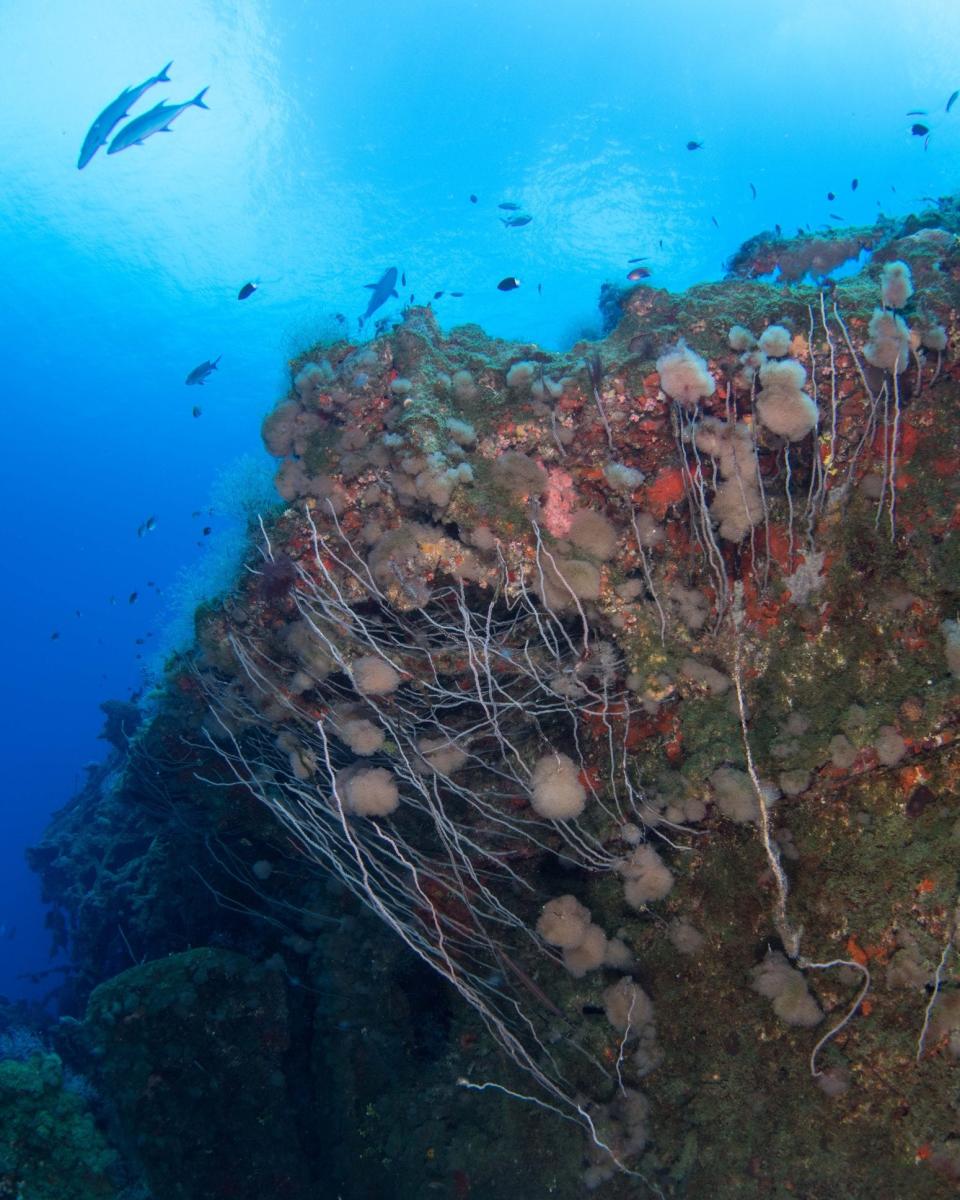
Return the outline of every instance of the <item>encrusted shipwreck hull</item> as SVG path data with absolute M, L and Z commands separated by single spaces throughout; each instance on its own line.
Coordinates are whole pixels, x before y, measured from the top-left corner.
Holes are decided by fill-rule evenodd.
M 960 1177 L 960 1019 L 956 967 L 960 632 L 960 334 L 957 327 L 960 257 L 953 234 L 925 231 L 884 244 L 863 276 L 823 289 L 731 280 L 676 296 L 643 287 L 623 296 L 621 322 L 606 341 L 554 354 L 489 339 L 470 325 L 441 335 L 428 309 L 409 310 L 399 328 L 369 344 L 319 345 L 292 364 L 293 389 L 263 425 L 287 509 L 267 521 L 236 590 L 198 617 L 197 649 L 174 667 L 160 714 L 136 741 L 153 768 L 175 754 L 178 795 L 187 769 L 216 801 L 217 836 L 230 845 L 231 876 L 257 890 L 251 907 L 282 914 L 288 933 L 274 947 L 309 988 L 337 961 L 322 924 L 353 896 L 460 996 L 429 1065 L 365 1085 L 356 1044 L 377 1035 L 373 1010 L 321 1053 L 356 1121 L 339 1136 L 366 1141 L 352 1181 L 336 1176 L 345 1197 L 395 1177 L 398 1194 L 513 1196 L 528 1168 L 560 1196 L 599 1186 L 608 1195 L 948 1196 Z M 907 264 L 916 292 L 894 296 L 882 266 Z M 334 879 L 340 899 L 320 913 L 316 879 Z M 336 969 L 339 989 L 351 988 L 349 955 Z M 399 1061 L 404 1047 L 385 1038 L 381 1053 Z M 582 1140 L 568 1139 L 561 1116 L 580 1124 Z

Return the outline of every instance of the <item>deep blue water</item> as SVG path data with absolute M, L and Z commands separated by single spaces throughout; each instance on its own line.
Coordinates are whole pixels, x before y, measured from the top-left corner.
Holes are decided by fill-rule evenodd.
M 792 3 L 606 0 L 587 6 L 567 0 L 357 0 L 125 3 L 114 0 L 42 0 L 30 5 L 1 5 L 0 239 L 5 428 L 3 642 L 4 688 L 0 935 L 0 995 L 31 991 L 18 976 L 48 962 L 36 884 L 23 865 L 23 850 L 81 781 L 83 764 L 105 755 L 98 702 L 137 690 L 186 628 L 188 598 L 215 584 L 215 564 L 229 560 L 231 494 L 258 472 L 260 419 L 285 387 L 285 359 L 346 315 L 354 329 L 371 281 L 396 264 L 420 303 L 440 290 L 466 293 L 434 305 L 443 326 L 476 321 L 492 334 L 559 347 L 599 327 L 595 301 L 603 281 L 625 282 L 628 258 L 648 254 L 654 284 L 678 289 L 722 275 L 722 265 L 744 239 L 765 228 L 823 224 L 833 212 L 852 225 L 907 212 L 958 188 L 960 106 L 946 116 L 945 100 L 960 83 L 960 8 L 936 0 Z M 89 123 L 122 89 L 147 79 L 172 57 L 171 82 L 153 89 L 138 105 L 187 100 L 207 85 L 209 110 L 189 109 L 167 133 L 77 171 L 76 159 Z M 202 389 L 184 386 L 186 372 L 219 353 L 221 366 Z M 497 204 L 515 200 L 534 220 L 522 229 L 503 228 Z M 262 282 L 254 297 L 238 303 L 236 290 L 251 278 Z M 929 147 L 909 132 L 915 118 L 931 125 Z M 511 294 L 495 288 L 509 274 L 523 281 Z M 136 536 L 150 515 L 157 529 Z

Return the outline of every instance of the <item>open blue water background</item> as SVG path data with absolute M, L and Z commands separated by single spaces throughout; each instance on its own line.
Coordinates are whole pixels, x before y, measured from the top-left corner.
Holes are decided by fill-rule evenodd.
M 439 290 L 465 292 L 434 305 L 443 326 L 476 321 L 492 334 L 559 347 L 598 327 L 596 299 L 603 281 L 625 282 L 628 258 L 648 254 L 653 283 L 677 289 L 716 277 L 741 242 L 765 227 L 821 226 L 833 212 L 853 224 L 923 208 L 920 198 L 953 192 L 960 176 L 960 105 L 945 115 L 946 97 L 960 85 L 960 7 L 940 0 L 791 3 L 618 0 L 394 0 L 168 0 L 163 6 L 116 0 L 0 2 L 0 163 L 0 264 L 3 428 L 2 751 L 0 846 L 0 995 L 36 992 L 21 976 L 48 963 L 36 883 L 23 864 L 23 851 L 81 782 L 84 763 L 104 757 L 99 701 L 129 696 L 188 626 L 187 609 L 230 560 L 232 505 L 257 472 L 260 420 L 286 385 L 285 359 L 346 314 L 354 331 L 371 281 L 396 264 L 420 303 Z M 206 85 L 210 112 L 190 108 L 166 134 L 77 171 L 77 154 L 92 118 L 120 91 L 153 75 L 171 58 L 171 82 L 149 91 L 133 111 L 190 98 Z M 524 229 L 504 229 L 496 204 L 511 199 L 535 219 Z M 183 385 L 189 369 L 222 353 L 220 368 L 202 389 Z M 932 127 L 929 149 L 909 132 L 914 118 Z M 262 286 L 241 304 L 239 286 L 259 277 Z M 512 294 L 495 288 L 506 274 L 523 281 Z M 158 518 L 154 532 L 136 536 L 148 516 Z

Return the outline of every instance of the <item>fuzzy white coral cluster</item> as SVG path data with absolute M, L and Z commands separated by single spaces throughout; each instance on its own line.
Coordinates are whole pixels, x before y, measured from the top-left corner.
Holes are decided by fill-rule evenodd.
M 759 371 L 759 381 L 762 390 L 756 405 L 758 420 L 770 431 L 792 442 L 800 440 L 817 427 L 818 409 L 813 401 L 802 389 L 806 380 L 806 371 L 800 363 L 792 359 L 780 361 L 769 361 L 763 364 Z
M 656 369 L 660 378 L 660 386 L 667 396 L 689 409 L 694 409 L 701 399 L 707 398 L 714 393 L 716 385 L 704 359 L 690 348 L 681 340 L 676 347 L 662 355 L 656 361 Z

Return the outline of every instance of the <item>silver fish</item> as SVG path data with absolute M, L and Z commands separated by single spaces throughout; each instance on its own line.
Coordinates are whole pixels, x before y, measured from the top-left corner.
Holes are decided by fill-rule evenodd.
M 399 298 L 396 289 L 398 272 L 394 266 L 385 271 L 378 283 L 363 285 L 372 291 L 366 311 L 359 319 L 361 329 L 364 321 L 368 318 L 391 297 Z
M 156 133 L 169 130 L 172 123 L 181 113 L 191 106 L 196 106 L 205 109 L 209 107 L 203 102 L 203 96 L 208 89 L 204 87 L 192 100 L 176 105 L 168 105 L 162 102 L 147 112 L 127 123 L 112 140 L 107 153 L 112 155 L 133 145 L 142 145 L 145 140 Z
M 217 368 L 217 363 L 221 360 L 222 355 L 215 360 L 211 361 L 206 361 L 194 368 L 187 376 L 185 382 L 188 385 L 202 385 L 207 377 Z
M 78 169 L 83 169 L 96 153 L 100 146 L 105 145 L 113 128 L 127 115 L 130 107 L 150 88 L 160 82 L 170 82 L 167 72 L 172 65 L 172 60 L 157 74 L 138 86 L 126 89 L 103 110 L 92 124 L 84 140 L 78 160 Z

